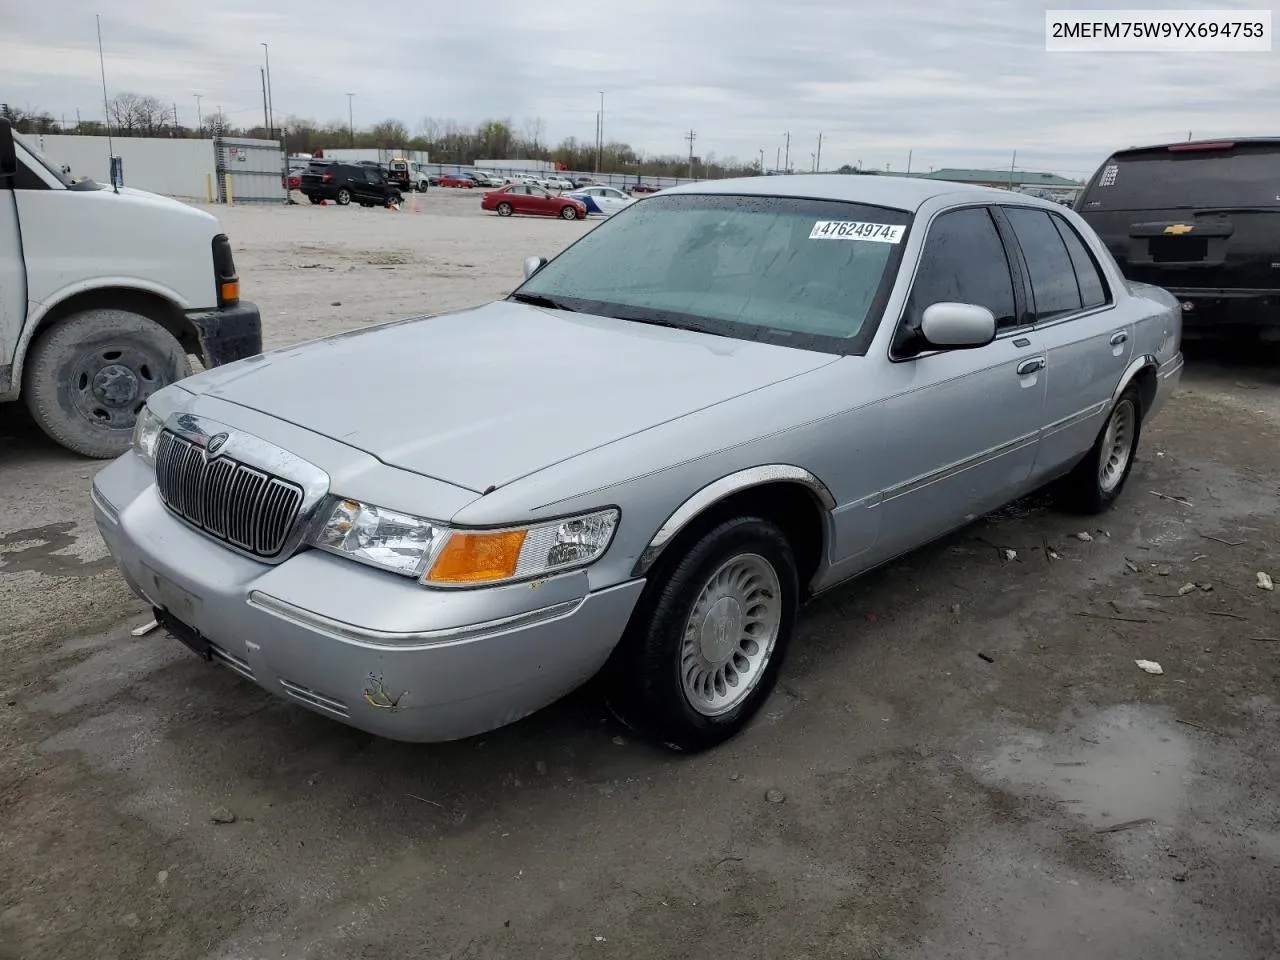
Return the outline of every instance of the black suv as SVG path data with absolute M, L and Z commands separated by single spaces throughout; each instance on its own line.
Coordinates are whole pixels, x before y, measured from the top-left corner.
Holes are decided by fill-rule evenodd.
M 365 207 L 384 206 L 401 203 L 403 198 L 400 190 L 377 165 L 317 161 L 311 163 L 301 176 L 299 190 L 315 205 L 324 200 L 332 200 L 341 206 L 354 201 Z
M 1228 141 L 1195 141 L 1117 151 L 1101 166 L 1077 199 L 1074 209 L 1087 220 L 1110 250 L 1127 278 L 1165 287 L 1182 302 L 1185 337 L 1250 337 L 1270 341 L 1280 341 L 1280 138 L 1251 138 Z

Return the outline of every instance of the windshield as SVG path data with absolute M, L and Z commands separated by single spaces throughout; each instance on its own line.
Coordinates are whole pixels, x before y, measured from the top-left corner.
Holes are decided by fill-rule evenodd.
M 73 178 L 62 171 L 61 167 L 54 162 L 35 147 L 33 143 L 24 136 L 14 132 L 15 140 L 23 146 L 33 159 L 65 186 L 70 187 L 76 184 Z M 88 177 L 80 179 L 91 182 Z
M 793 198 L 686 194 L 658 196 L 630 205 L 549 262 L 513 294 L 516 299 L 536 297 L 564 304 L 569 309 L 628 320 L 658 323 L 735 337 L 838 352 L 856 352 L 860 334 L 874 330 L 878 310 L 891 285 L 910 215 L 905 211 L 834 201 Z
M 1100 170 L 1079 207 L 1082 212 L 1231 207 L 1280 207 L 1280 149 L 1274 147 L 1242 146 L 1229 151 L 1197 152 L 1170 152 L 1166 150 L 1111 158 Z

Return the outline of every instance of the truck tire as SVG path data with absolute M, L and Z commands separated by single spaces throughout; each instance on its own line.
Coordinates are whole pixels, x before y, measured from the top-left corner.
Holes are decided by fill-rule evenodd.
M 157 322 L 128 310 L 101 308 L 72 315 L 42 334 L 31 347 L 24 370 L 24 397 L 34 419 L 50 438 L 72 451 L 91 458 L 106 459 L 118 456 L 129 449 L 136 418 L 148 397 L 164 387 L 192 374 L 191 362 L 176 338 Z

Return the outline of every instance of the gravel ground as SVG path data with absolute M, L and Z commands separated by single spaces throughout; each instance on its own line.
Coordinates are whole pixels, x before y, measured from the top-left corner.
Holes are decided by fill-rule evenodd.
M 590 688 L 514 726 L 474 740 L 429 747 L 382 742 L 276 700 L 227 671 L 202 664 L 161 633 L 129 635 L 150 617 L 116 575 L 91 522 L 87 490 L 95 465 L 53 447 L 15 406 L 0 408 L 0 484 L 10 508 L 0 520 L 0 959 L 334 958 L 903 958 L 1262 958 L 1280 955 L 1280 596 L 1255 586 L 1258 570 L 1280 578 L 1280 367 L 1198 354 L 1180 393 L 1144 434 L 1141 460 L 1117 509 L 1086 527 L 1038 497 L 1022 502 L 819 601 L 806 610 L 781 687 L 745 735 L 711 754 L 679 759 L 635 742 L 608 719 Z M 409 315 L 472 305 L 502 295 L 518 282 L 523 256 L 556 251 L 591 225 L 478 215 L 478 197 L 431 190 L 421 213 L 310 206 L 221 210 L 249 297 L 261 305 L 270 347 Z M 1160 661 L 1162 676 L 1141 672 L 1138 658 Z

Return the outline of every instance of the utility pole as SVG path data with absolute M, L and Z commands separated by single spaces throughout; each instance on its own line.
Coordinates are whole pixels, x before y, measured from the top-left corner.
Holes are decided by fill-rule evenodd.
M 820 132 L 818 136 L 818 140 L 815 164 L 815 172 L 821 172 L 821 154 L 823 134 Z
M 906 171 L 907 174 L 910 174 L 911 170 L 912 162 L 912 157 L 913 151 L 909 150 L 908 161 Z
M 1016 163 L 1016 149 L 1013 153 L 1011 163 L 1009 175 L 1009 183 L 1010 189 L 1012 189 L 1014 178 L 1014 170 Z
M 764 173 L 764 151 L 762 147 L 759 151 L 760 157 L 760 174 L 763 175 Z
M 786 155 L 784 163 L 784 172 L 790 173 L 789 149 L 790 139 L 790 135 L 788 131 L 786 134 Z
M 354 146 L 353 108 L 352 106 L 354 93 L 347 93 L 349 104 L 349 128 L 350 146 Z
M 604 137 L 603 133 L 604 127 L 604 92 L 599 90 L 600 100 L 600 105 L 598 135 L 598 169 L 603 173 L 603 153 Z
M 173 105 L 174 131 L 172 135 L 176 138 L 178 135 L 179 122 L 176 101 Z
M 264 129 L 266 129 L 269 137 L 269 121 L 268 104 L 265 74 L 265 70 L 260 67 L 260 72 L 263 102 L 264 118 Z
M 203 127 L 201 105 L 202 94 L 193 94 L 197 102 L 198 130 L 202 139 L 203 136 Z
M 266 81 L 268 112 L 268 131 L 270 139 L 275 139 L 274 124 L 274 112 L 269 61 L 269 48 L 267 42 L 260 43 L 264 48 Z
M 694 179 L 694 142 L 696 139 L 696 133 L 692 128 L 684 138 L 689 141 L 689 178 Z
M 775 164 L 774 171 L 776 172 L 781 169 L 781 148 L 779 147 L 776 152 L 775 160 Z
M 596 139 L 595 162 L 595 173 L 601 173 L 600 152 L 602 119 L 598 110 L 597 112 L 596 122 Z
M 76 127 L 76 132 L 78 135 L 81 131 L 81 116 L 79 108 L 77 106 L 76 111 L 77 122 Z

